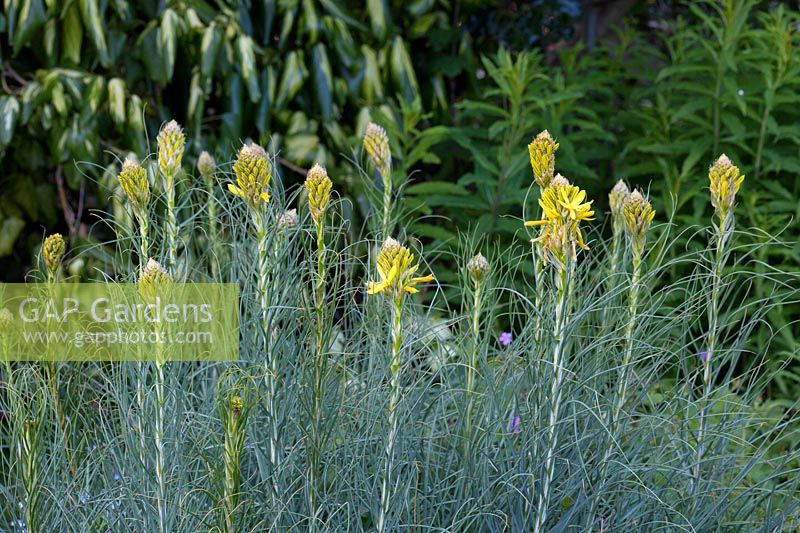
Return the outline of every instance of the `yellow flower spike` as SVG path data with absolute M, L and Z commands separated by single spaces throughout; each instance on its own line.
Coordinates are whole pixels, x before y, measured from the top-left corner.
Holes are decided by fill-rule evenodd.
M 733 208 L 735 201 L 735 196 L 738 192 L 746 176 L 740 174 L 739 168 L 735 166 L 725 154 L 722 154 L 709 169 L 710 192 L 712 205 L 720 218 L 724 218 L 729 210 Z
M 655 212 L 650 203 L 638 190 L 634 190 L 629 196 L 624 205 L 623 210 L 625 229 L 632 247 L 635 258 L 640 258 L 644 250 L 646 240 L 647 232 L 655 216 Z
M 332 188 L 332 183 L 325 170 L 320 164 L 315 164 L 308 172 L 305 182 L 305 187 L 307 191 L 309 208 L 314 222 L 318 224 L 327 209 Z
M 158 156 L 159 166 L 163 174 L 168 175 L 174 175 L 180 168 L 184 152 L 185 142 L 185 136 L 181 128 L 175 120 L 171 120 L 162 127 L 157 137 Z
M 388 137 L 386 131 L 380 126 L 374 123 L 368 123 L 363 140 L 363 145 L 375 166 L 383 177 L 386 178 L 390 175 L 391 169 L 391 155 Z
M 528 146 L 530 161 L 536 183 L 543 189 L 549 185 L 554 176 L 555 160 L 555 153 L 559 146 L 546 129 L 538 134 Z
M 236 184 L 228 184 L 228 188 L 231 193 L 240 197 L 253 209 L 259 209 L 271 199 L 266 190 L 271 180 L 271 170 L 266 152 L 260 145 L 250 143 L 240 149 L 237 159 L 233 164 L 233 168 L 236 178 Z
M 42 248 L 42 255 L 46 266 L 50 274 L 52 274 L 56 271 L 62 260 L 66 249 L 65 242 L 61 234 L 56 233 L 47 237 L 44 241 Z
M 468 261 L 467 266 L 467 270 L 470 277 L 474 283 L 482 283 L 489 273 L 491 269 L 489 262 L 480 252 Z
M 240 415 L 244 407 L 244 402 L 241 396 L 235 395 L 230 398 L 229 405 L 230 403 L 230 410 L 233 416 L 236 417 Z
M 172 279 L 167 270 L 156 260 L 150 258 L 147 263 L 141 271 L 137 284 L 137 289 L 139 293 L 145 300 L 150 302 L 154 301 L 156 296 L 161 295 L 168 288 L 171 283 Z
M 142 212 L 146 210 L 150 195 L 150 189 L 146 170 L 137 162 L 131 159 L 126 159 L 118 176 L 118 179 L 123 190 L 126 194 L 135 211 Z
M 394 239 L 389 236 L 384 243 L 378 255 L 377 265 L 380 281 L 367 283 L 367 293 L 372 295 L 381 293 L 390 298 L 395 299 L 400 297 L 405 293 L 414 294 L 419 291 L 413 286 L 421 283 L 425 283 L 435 280 L 432 275 L 417 277 L 413 276 L 419 265 L 412 266 L 415 257 L 409 250 Z

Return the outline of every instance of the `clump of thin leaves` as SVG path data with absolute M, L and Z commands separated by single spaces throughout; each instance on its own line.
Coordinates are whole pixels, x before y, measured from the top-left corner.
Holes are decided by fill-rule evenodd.
M 772 310 L 798 299 L 799 277 L 756 262 L 762 247 L 784 245 L 761 231 L 734 226 L 735 196 L 748 193 L 725 159 L 710 182 L 727 204 L 710 227 L 682 227 L 653 213 L 645 194 L 619 185 L 613 235 L 606 240 L 581 189 L 554 171 L 556 142 L 544 133 L 531 145 L 532 195 L 543 199 L 515 244 L 501 249 L 477 236 L 463 236 L 458 255 L 433 257 L 397 222 L 398 189 L 391 189 L 389 153 L 359 170 L 375 191 L 371 231 L 350 227 L 348 199 L 336 195 L 336 177 L 315 166 L 303 187 L 286 187 L 273 153 L 249 143 L 229 165 L 204 154 L 197 177 L 185 168 L 169 168 L 169 180 L 161 180 L 164 158 L 150 157 L 135 165 L 139 187 L 114 193 L 113 213 L 98 212 L 98 232 L 114 234 L 114 240 L 65 253 L 70 257 L 83 255 L 103 266 L 83 276 L 102 281 L 148 283 L 154 275 L 171 282 L 232 282 L 240 285 L 240 361 L 53 364 L 3 362 L 0 396 L 0 531 L 349 531 L 415 529 L 463 531 L 781 530 L 798 526 L 797 406 L 765 402 L 771 346 L 751 343 L 751 334 Z M 65 252 L 51 241 L 33 278 L 70 282 L 61 264 Z M 456 265 L 461 277 L 449 286 L 435 281 L 438 264 Z M 768 298 L 747 298 L 754 283 L 771 286 Z M 462 296 L 458 308 L 449 308 L 443 291 Z M 520 276 L 528 282 L 522 290 L 510 288 Z

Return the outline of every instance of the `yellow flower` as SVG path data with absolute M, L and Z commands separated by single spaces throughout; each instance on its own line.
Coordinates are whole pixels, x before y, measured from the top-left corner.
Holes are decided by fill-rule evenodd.
M 65 242 L 61 234 L 56 233 L 47 237 L 44 241 L 42 248 L 42 253 L 45 264 L 51 274 L 55 272 L 62 260 L 65 253 Z
M 264 149 L 256 144 L 247 144 L 241 148 L 236 161 L 233 165 L 233 169 L 236 176 L 236 184 L 228 184 L 229 191 L 235 195 L 240 196 L 252 209 L 259 209 L 262 205 L 270 200 L 270 195 L 265 191 L 271 180 L 271 170 L 267 155 Z
M 709 175 L 711 198 L 711 202 L 720 218 L 724 218 L 725 214 L 734 206 L 735 196 L 744 180 L 745 176 L 740 174 L 739 170 L 724 153 L 722 154 L 709 169 Z
M 131 159 L 126 159 L 120 172 L 118 178 L 121 186 L 135 211 L 140 213 L 146 210 L 150 194 L 149 184 L 146 170 L 138 163 Z
M 382 127 L 374 123 L 369 123 L 367 127 L 363 140 L 363 145 L 376 168 L 384 179 L 389 177 L 391 170 L 391 155 L 387 133 Z
M 325 169 L 317 163 L 309 171 L 305 181 L 305 185 L 308 195 L 309 210 L 315 223 L 319 223 L 320 219 L 323 217 L 329 202 L 332 187 L 332 183 Z
M 580 227 L 580 222 L 593 220 L 594 212 L 591 208 L 592 201 L 585 202 L 586 192 L 578 187 L 571 185 L 563 176 L 559 175 L 552 180 L 550 185 L 543 190 L 539 203 L 542 210 L 542 219 L 535 221 L 525 221 L 525 227 L 541 226 L 540 236 L 533 240 L 539 244 L 541 255 L 560 268 L 564 266 L 567 257 L 575 258 L 575 249 L 573 244 L 587 251 L 589 247 L 585 244 Z
M 159 165 L 161 170 L 164 175 L 172 175 L 180 168 L 185 146 L 185 136 L 181 128 L 175 120 L 171 120 L 162 127 L 157 137 L 158 157 Z
M 536 226 L 546 224 L 557 219 L 576 223 L 593 220 L 594 211 L 590 210 L 593 201 L 585 202 L 586 192 L 578 187 L 571 185 L 552 185 L 544 189 L 539 204 L 543 211 L 543 219 L 539 221 L 530 221 L 525 223 L 526 226 Z
M 233 415 L 234 416 L 238 416 L 244 408 L 244 402 L 241 396 L 235 395 L 230 398 L 230 409 Z
M 555 160 L 555 153 L 559 147 L 547 130 L 544 130 L 536 136 L 528 146 L 530 161 L 536 183 L 543 189 L 549 185 L 554 176 Z
M 655 216 L 655 212 L 650 203 L 638 190 L 634 190 L 629 196 L 624 205 L 623 210 L 626 232 L 631 243 L 635 256 L 640 257 L 644 249 L 647 232 Z
M 368 283 L 367 294 L 374 294 L 382 293 L 391 298 L 399 298 L 405 293 L 414 294 L 418 292 L 414 285 L 431 281 L 435 278 L 431 275 L 419 277 L 412 277 L 418 268 L 418 264 L 413 266 L 414 256 L 409 250 L 394 239 L 389 236 L 384 243 L 378 255 L 377 264 L 380 281 Z

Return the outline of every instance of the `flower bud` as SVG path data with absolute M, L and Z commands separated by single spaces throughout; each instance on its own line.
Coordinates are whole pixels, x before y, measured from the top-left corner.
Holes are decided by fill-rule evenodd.
M 198 158 L 197 163 L 197 168 L 200 173 L 204 178 L 208 178 L 213 175 L 216 169 L 216 164 L 214 158 L 206 151 L 202 151 Z
M 135 212 L 142 212 L 146 210 L 150 194 L 149 184 L 146 170 L 137 162 L 131 159 L 126 159 L 120 172 L 118 178 L 121 186 L 128 198 Z
M 0 308 L 0 337 L 9 330 L 14 318 L 12 312 L 5 308 Z
M 230 407 L 231 413 L 234 417 L 238 417 L 241 413 L 244 407 L 244 403 L 242 397 L 237 395 L 235 395 L 230 398 Z
M 609 194 L 609 203 L 612 215 L 616 216 L 622 216 L 624 205 L 631 193 L 627 185 L 623 180 L 619 180 Z
M 65 254 L 65 243 L 61 234 L 56 233 L 47 237 L 44 241 L 42 249 L 42 255 L 46 266 L 51 275 L 55 273 Z
M 158 155 L 158 160 L 161 171 L 164 175 L 174 175 L 180 168 L 185 146 L 185 136 L 181 128 L 175 120 L 171 120 L 162 127 L 157 137 Z
M 528 146 L 531 166 L 533 170 L 535 181 L 542 188 L 547 187 L 554 176 L 555 162 L 555 153 L 559 147 L 547 130 L 544 130 L 536 136 Z
M 739 168 L 732 164 L 731 160 L 723 153 L 709 169 L 710 193 L 712 206 L 722 220 L 733 207 L 735 202 L 735 196 L 739 189 L 745 177 L 740 174 Z
M 548 185 L 553 188 L 562 187 L 571 185 L 568 179 L 559 173 L 554 176 Z
M 630 195 L 624 205 L 623 210 L 625 222 L 625 229 L 633 250 L 634 256 L 638 258 L 642 256 L 646 239 L 646 235 L 651 223 L 654 219 L 655 213 L 649 201 L 636 189 Z
M 298 223 L 297 209 L 290 209 L 285 211 L 277 218 L 277 226 L 281 229 L 285 230 L 296 227 Z
M 487 259 L 480 253 L 479 253 L 470 259 L 467 265 L 468 272 L 474 283 L 482 283 L 490 271 L 490 265 Z
M 260 145 L 250 143 L 240 149 L 236 162 L 232 165 L 236 178 L 236 184 L 227 184 L 230 192 L 244 199 L 251 208 L 258 209 L 265 203 L 269 201 L 270 197 L 266 190 L 271 180 L 271 170 L 266 152 Z
M 369 123 L 367 127 L 363 140 L 363 145 L 375 166 L 383 178 L 386 179 L 390 176 L 391 168 L 391 153 L 387 133 L 382 127 L 374 123 Z
M 329 201 L 332 187 L 332 183 L 325 169 L 317 163 L 309 171 L 305 181 L 305 185 L 308 195 L 309 210 L 315 223 L 319 223 L 327 208 Z
M 165 268 L 157 261 L 152 258 L 150 258 L 145 266 L 141 271 L 137 284 L 137 288 L 140 294 L 145 300 L 150 301 L 154 300 L 156 296 L 162 294 L 167 287 L 171 284 L 171 277 Z

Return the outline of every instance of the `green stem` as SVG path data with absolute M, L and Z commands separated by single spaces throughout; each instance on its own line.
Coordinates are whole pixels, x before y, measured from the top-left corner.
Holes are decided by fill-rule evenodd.
M 316 329 L 316 342 L 314 359 L 312 420 L 311 445 L 311 452 L 309 470 L 309 507 L 311 511 L 309 530 L 315 531 L 318 511 L 317 495 L 321 492 L 320 476 L 321 476 L 320 465 L 322 442 L 322 415 L 324 366 L 325 362 L 324 333 L 325 317 L 324 309 L 326 284 L 325 275 L 325 259 L 324 218 L 320 217 L 315 223 L 317 232 L 317 275 L 315 291 Z
M 383 212 L 382 233 L 381 237 L 385 239 L 385 238 L 389 237 L 390 232 L 393 228 L 390 227 L 391 208 L 392 200 L 392 191 L 391 170 L 382 172 L 381 173 L 383 184 Z
M 393 475 L 394 447 L 398 432 L 398 406 L 401 395 L 400 379 L 401 375 L 402 320 L 403 301 L 404 297 L 402 294 L 395 297 L 392 309 L 392 341 L 391 364 L 391 395 L 388 410 L 390 431 L 388 437 L 384 454 L 385 458 L 385 468 L 381 490 L 380 513 L 377 526 L 378 533 L 384 533 L 393 497 L 392 491 Z
M 167 217 L 166 224 L 168 245 L 169 263 L 169 269 L 174 275 L 177 261 L 177 225 L 175 203 L 175 185 L 173 173 L 167 173 L 165 176 L 165 190 L 167 198 Z
M 225 520 L 224 524 L 226 533 L 233 533 L 237 531 L 235 514 L 239 503 L 240 469 L 240 462 L 244 441 L 244 429 L 240 420 L 241 414 L 233 412 L 228 409 L 225 422 L 224 455 L 225 479 L 224 488 Z
M 157 505 L 159 524 L 159 533 L 166 533 L 169 529 L 167 523 L 166 478 L 166 458 L 164 434 L 165 406 L 165 400 L 164 387 L 165 381 L 163 368 L 164 362 L 160 358 L 156 362 L 157 374 L 155 386 L 157 407 L 156 412 L 154 438 L 157 455 L 156 474 L 157 486 Z
M 545 461 L 545 475 L 541 492 L 539 496 L 537 512 L 534 527 L 534 533 L 539 533 L 546 523 L 550 494 L 550 490 L 554 475 L 555 455 L 557 444 L 557 437 L 556 426 L 559 416 L 564 374 L 563 356 L 566 342 L 564 331 L 567 321 L 568 310 L 570 306 L 569 300 L 571 280 L 574 267 L 570 252 L 566 253 L 568 265 L 559 269 L 558 288 L 554 334 L 555 346 L 552 359 L 554 376 L 551 382 L 550 398 L 551 402 L 548 425 L 547 444 L 547 453 Z M 565 244 L 564 249 L 568 249 Z
M 618 385 L 615 396 L 616 400 L 613 412 L 611 419 L 612 435 L 616 434 L 619 428 L 621 411 L 626 399 L 628 383 L 628 368 L 632 356 L 633 346 L 633 333 L 636 325 L 641 272 L 641 257 L 634 252 L 633 263 L 633 271 L 630 288 L 628 313 L 629 317 L 625 337 L 626 346 L 619 372 Z
M 279 432 L 277 412 L 277 402 L 278 376 L 277 359 L 272 348 L 271 337 L 271 322 L 269 298 L 270 275 L 269 254 L 269 241 L 266 223 L 266 214 L 259 211 L 253 212 L 258 242 L 258 292 L 260 300 L 261 314 L 261 324 L 264 337 L 264 352 L 266 356 L 265 367 L 265 379 L 267 386 L 267 397 L 266 401 L 269 419 L 270 462 L 273 476 L 273 503 L 277 504 L 279 493 L 279 486 L 277 480 L 281 462 L 279 446 Z
M 218 270 L 219 258 L 218 254 L 217 219 L 217 206 L 214 195 L 213 182 L 213 177 L 209 176 L 206 180 L 207 195 L 208 237 L 211 244 L 211 254 L 210 263 L 212 279 L 216 281 L 218 276 Z
M 473 427 L 472 426 L 472 415 L 474 407 L 475 379 L 478 363 L 478 351 L 480 344 L 480 327 L 482 300 L 483 283 L 475 280 L 474 284 L 473 305 L 472 321 L 471 325 L 472 329 L 472 348 L 466 370 L 466 413 L 464 423 L 464 460 L 467 465 L 471 464 L 471 447 Z

